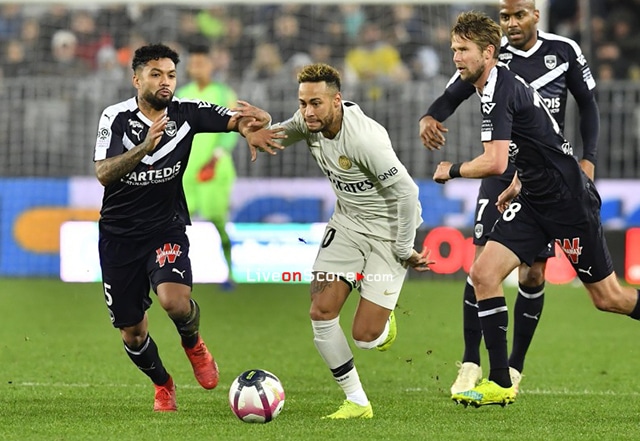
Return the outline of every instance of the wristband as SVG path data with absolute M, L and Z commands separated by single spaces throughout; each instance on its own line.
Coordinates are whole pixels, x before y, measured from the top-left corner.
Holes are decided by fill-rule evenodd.
M 450 178 L 457 178 L 462 177 L 460 171 L 462 163 L 455 163 L 450 166 L 449 174 Z

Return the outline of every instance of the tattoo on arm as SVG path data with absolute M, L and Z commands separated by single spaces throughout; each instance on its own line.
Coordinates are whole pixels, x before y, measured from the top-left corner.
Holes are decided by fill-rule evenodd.
M 147 153 L 149 146 L 149 141 L 145 140 L 143 143 L 120 155 L 96 162 L 95 168 L 97 177 L 101 184 L 105 186 L 114 182 L 131 172 L 144 157 Z

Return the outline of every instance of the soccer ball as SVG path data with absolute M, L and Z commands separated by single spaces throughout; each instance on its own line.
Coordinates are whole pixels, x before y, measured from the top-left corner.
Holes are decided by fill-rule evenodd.
M 284 407 L 285 399 L 285 395 L 284 390 L 280 381 L 275 375 L 265 370 L 258 369 L 254 369 L 243 372 L 235 379 L 232 384 L 229 391 L 229 402 L 231 409 L 240 420 L 250 423 L 266 423 L 277 417 Z

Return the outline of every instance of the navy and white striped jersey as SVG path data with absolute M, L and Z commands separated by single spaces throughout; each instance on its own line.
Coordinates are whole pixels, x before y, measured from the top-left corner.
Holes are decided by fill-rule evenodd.
M 562 129 L 564 129 L 564 119 L 566 111 L 567 91 L 570 91 L 577 101 L 591 99 L 596 84 L 586 60 L 579 46 L 573 40 L 553 34 L 538 31 L 538 38 L 536 44 L 526 52 L 510 46 L 506 37 L 502 38 L 499 56 L 499 61 L 509 69 L 517 74 L 536 89 L 543 98 L 545 103 Z M 455 101 L 457 105 L 471 96 L 475 92 L 475 88 L 472 84 L 462 80 L 457 71 L 449 81 L 446 87 L 445 94 L 450 94 Z M 427 114 L 434 116 L 437 120 L 442 121 L 451 115 L 440 115 L 440 109 L 434 109 L 432 104 Z
M 585 58 L 578 44 L 572 40 L 555 34 L 538 31 L 536 44 L 526 52 L 510 46 L 506 37 L 502 37 L 499 59 L 501 63 L 521 77 L 538 91 L 559 126 L 563 130 L 567 100 L 567 91 L 571 92 L 580 107 L 581 118 L 585 118 L 587 122 L 581 126 L 583 148 L 582 157 L 596 164 L 599 125 L 597 107 L 594 96 L 595 81 Z M 448 82 L 444 94 L 433 102 L 426 113 L 439 121 L 443 121 L 451 115 L 460 103 L 469 98 L 475 91 L 473 84 L 463 81 L 457 71 Z M 511 181 L 514 171 L 510 165 L 503 175 L 495 178 L 507 183 Z
M 228 108 L 202 101 L 174 98 L 167 108 L 169 122 L 159 143 L 152 153 L 145 156 L 135 169 L 117 181 L 105 187 L 99 224 L 101 233 L 125 240 L 142 240 L 167 227 L 177 216 L 186 224 L 191 224 L 181 180 L 188 162 L 193 138 L 199 132 L 226 132 L 229 120 L 233 114 Z M 152 123 L 139 109 L 135 97 L 106 108 L 100 117 L 93 161 L 103 160 L 122 154 L 143 142 Z
M 498 60 L 511 70 L 515 72 L 539 92 L 550 111 L 563 131 L 568 91 L 577 99 L 584 96 L 592 96 L 596 84 L 586 60 L 578 44 L 570 39 L 553 34 L 539 31 L 536 44 L 530 49 L 526 51 L 519 50 L 509 45 L 506 37 L 502 37 L 502 44 Z
M 583 191 L 586 178 L 574 156 L 571 144 L 564 137 L 559 125 L 537 91 L 522 78 L 503 66 L 498 65 L 492 69 L 480 98 L 483 118 L 481 132 L 482 143 L 497 140 L 511 140 L 509 151 L 510 160 L 515 166 L 522 185 L 521 194 L 540 203 L 569 199 Z

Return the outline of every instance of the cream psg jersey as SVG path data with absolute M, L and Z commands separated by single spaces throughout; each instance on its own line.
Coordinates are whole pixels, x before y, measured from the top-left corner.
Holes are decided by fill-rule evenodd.
M 275 125 L 284 127 L 287 138 L 280 141 L 285 146 L 304 141 L 321 169 L 328 178 L 337 197 L 337 200 L 332 220 L 336 224 L 367 234 L 390 240 L 396 240 L 398 226 L 397 199 L 387 188 L 399 181 L 401 177 L 408 176 L 407 170 L 397 157 L 385 128 L 374 120 L 364 114 L 358 105 L 344 100 L 342 128 L 332 140 L 319 133 L 310 132 L 300 111 L 297 111 L 291 119 Z M 415 200 L 415 225 L 422 223 L 420 202 Z

